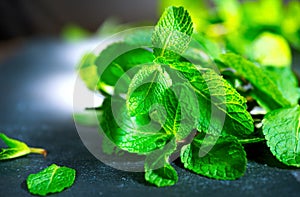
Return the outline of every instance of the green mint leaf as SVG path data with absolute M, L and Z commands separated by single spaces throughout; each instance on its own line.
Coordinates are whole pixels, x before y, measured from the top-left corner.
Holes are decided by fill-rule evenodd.
M 187 47 L 191 39 L 190 37 L 193 32 L 193 24 L 191 18 L 186 10 L 182 7 L 171 7 L 173 6 L 167 8 L 163 14 L 155 27 L 152 37 L 152 42 L 154 46 L 154 55 L 157 57 L 162 57 L 168 60 L 175 60 L 180 58 L 180 56 Z
M 172 85 L 172 82 L 167 72 L 159 65 L 147 65 L 142 68 L 133 78 L 129 86 L 128 92 L 127 105 L 128 110 L 131 116 L 134 116 L 140 114 L 145 114 L 149 113 L 152 105 L 161 103 L 163 94 L 166 89 Z
M 240 177 L 245 173 L 247 160 L 246 158 L 246 154 L 242 146 L 235 137 L 229 136 L 224 137 L 220 136 L 219 138 L 212 136 L 207 136 L 203 133 L 201 133 L 195 137 L 192 143 L 183 147 L 181 151 L 181 160 L 184 165 L 184 167 L 196 173 L 210 178 L 226 180 L 232 180 L 236 179 Z
M 103 86 L 110 86 L 114 87 L 119 80 L 118 86 L 119 92 L 126 93 L 131 79 L 133 77 L 128 71 L 134 67 L 152 62 L 154 58 L 152 53 L 149 51 L 141 48 L 135 49 L 133 46 L 123 42 L 115 43 L 109 46 L 101 52 L 95 61 L 95 66 L 96 64 L 98 70 L 98 74 L 100 77 L 98 83 L 98 88 L 104 90 Z
M 151 62 L 153 61 L 154 57 L 152 53 L 145 49 L 151 47 L 151 37 L 153 30 L 146 28 L 141 30 L 129 30 L 115 37 L 116 41 L 111 44 L 107 46 L 103 49 L 97 54 L 90 53 L 85 55 L 82 59 L 79 68 L 79 73 L 81 77 L 86 84 L 89 89 L 94 90 L 99 90 L 109 94 L 114 94 L 111 90 L 115 84 L 120 78 L 120 76 L 124 75 L 119 84 L 125 84 L 120 89 L 124 91 L 128 85 L 130 80 L 130 76 L 127 76 L 127 73 L 125 74 L 128 70 L 138 65 Z
M 226 66 L 235 70 L 237 74 L 243 77 L 251 83 L 253 87 L 253 96 L 262 107 L 269 111 L 283 107 L 290 106 L 290 104 L 287 99 L 286 100 L 279 90 L 277 86 L 264 71 L 253 63 L 249 61 L 238 55 L 230 53 L 221 55 L 221 60 Z
M 167 143 L 168 140 L 172 138 L 172 135 L 168 135 L 157 123 L 151 121 L 151 120 L 147 115 L 141 116 L 137 116 L 133 117 L 129 116 L 126 108 L 125 101 L 120 98 L 107 98 L 103 105 L 103 115 L 100 122 L 102 127 L 103 131 L 110 140 L 116 145 L 120 148 L 127 151 L 131 153 L 146 154 L 163 146 Z
M 54 193 L 63 191 L 64 189 L 69 187 L 72 186 L 75 180 L 75 176 L 76 172 L 75 170 L 67 167 L 61 167 L 54 164 L 52 164 L 52 165 L 48 167 L 40 172 L 36 174 L 30 174 L 26 180 L 28 189 L 30 193 L 38 195 L 44 196 L 50 193 Z
M 176 143 L 175 139 L 174 139 L 170 141 L 170 142 L 160 149 L 153 152 L 148 155 L 147 156 L 145 162 L 145 180 L 159 187 L 170 186 L 175 184 L 178 180 L 178 176 L 176 170 L 170 165 L 168 160 L 170 155 L 176 150 Z
M 103 72 L 101 76 L 100 80 L 108 85 L 113 86 L 114 86 L 119 79 L 125 72 L 134 67 L 143 64 L 152 62 L 154 58 L 151 52 L 148 51 L 144 49 L 136 49 L 129 51 L 122 54 L 115 59 L 108 66 Z M 106 57 L 104 56 L 108 54 L 101 53 L 98 57 L 96 61 L 97 66 L 101 69 L 102 69 L 101 65 L 106 65 L 102 63 Z M 118 50 L 122 47 L 117 47 Z M 117 44 L 113 44 L 117 46 L 119 45 Z
M 169 163 L 165 163 L 164 166 L 158 169 L 152 170 L 147 170 L 145 174 L 145 180 L 159 187 L 171 186 L 177 183 L 178 179 L 178 176 L 176 171 Z
M 287 165 L 292 166 L 300 167 L 300 134 L 299 130 L 300 120 L 300 108 L 298 104 L 297 106 L 290 108 L 284 108 L 272 111 L 266 114 L 265 118 L 263 120 L 263 132 L 267 141 L 267 145 L 269 146 L 272 153 L 278 160 Z
M 193 90 L 187 86 L 182 84 L 177 84 L 166 90 L 163 96 L 162 103 L 163 109 L 159 109 L 154 113 L 157 113 L 157 121 L 163 125 L 164 130 L 168 133 L 175 135 L 176 139 L 179 141 L 187 137 L 196 126 L 195 126 L 198 119 L 199 113 L 197 105 L 197 97 Z
M 27 155 L 31 153 L 35 153 L 44 155 L 45 157 L 47 154 L 46 150 L 39 148 L 33 148 L 29 147 L 24 143 L 20 141 L 7 137 L 5 134 L 1 133 L 0 134 L 0 139 L 2 139 L 4 143 L 9 147 L 7 148 L 3 148 L 0 153 L 0 160 L 6 160 L 15 158 Z
M 198 96 L 198 99 L 200 111 L 200 117 L 198 129 L 210 133 L 219 134 L 220 131 L 237 136 L 242 136 L 250 134 L 254 131 L 253 120 L 251 116 L 247 110 L 246 99 L 239 94 L 228 82 L 211 69 L 195 68 L 191 63 L 178 63 L 176 64 L 172 64 L 171 67 L 181 72 Z M 222 118 L 226 118 L 223 125 Z
M 266 32 L 259 35 L 257 39 L 255 39 L 252 45 L 252 55 L 253 59 L 257 61 L 262 65 L 266 66 L 283 67 L 290 67 L 292 59 L 291 55 L 291 51 L 289 45 L 285 39 L 282 36 Z
M 269 67 L 265 66 L 267 67 L 263 67 L 263 69 L 273 82 L 277 85 L 278 89 L 282 94 L 292 105 L 296 105 L 298 103 L 299 97 L 298 81 L 295 75 L 291 69 L 290 67 Z
M 99 78 L 97 71 L 97 67 L 94 63 L 96 58 L 96 55 L 92 53 L 88 53 L 83 56 L 79 65 L 78 71 L 81 78 L 84 82 L 87 87 L 91 90 L 95 90 L 96 89 Z
M 165 9 L 166 8 L 170 6 L 181 6 L 188 10 L 188 11 L 191 16 L 193 23 L 194 23 L 194 27 L 198 32 L 202 32 L 204 27 L 205 27 L 207 22 L 202 19 L 206 19 L 204 18 L 208 17 L 209 9 L 210 6 L 206 4 L 209 2 L 204 1 L 184 0 L 162 0 L 158 2 L 160 8 L 160 12 L 163 13 Z

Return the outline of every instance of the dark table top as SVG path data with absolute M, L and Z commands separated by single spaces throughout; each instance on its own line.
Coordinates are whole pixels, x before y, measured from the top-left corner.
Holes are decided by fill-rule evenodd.
M 95 43 L 86 42 L 76 43 L 68 43 L 55 39 L 34 39 L 26 42 L 0 63 L 0 132 L 4 132 L 9 136 L 19 139 L 34 147 L 43 147 L 49 151 L 46 160 L 40 155 L 30 155 L 20 158 L 0 163 L 0 196 L 29 196 L 25 181 L 28 175 L 37 172 L 53 163 L 74 168 L 77 172 L 76 179 L 73 186 L 60 193 L 52 196 L 97 196 L 101 195 L 108 196 L 134 196 L 138 195 L 175 196 L 189 196 L 196 194 L 203 196 L 254 196 L 286 196 L 300 196 L 300 171 L 296 169 L 287 169 L 283 166 L 277 164 L 273 157 L 264 151 L 262 147 L 247 147 L 250 151 L 249 160 L 245 176 L 235 181 L 221 181 L 209 179 L 192 173 L 182 168 L 180 162 L 175 161 L 174 166 L 179 176 L 179 181 L 175 186 L 163 188 L 157 188 L 146 183 L 142 172 L 126 172 L 115 169 L 106 165 L 94 157 L 83 144 L 77 132 L 72 116 L 72 93 L 76 76 L 74 70 L 82 52 L 95 47 Z M 256 154 L 255 160 L 250 154 Z M 300 62 L 298 58 L 296 62 Z

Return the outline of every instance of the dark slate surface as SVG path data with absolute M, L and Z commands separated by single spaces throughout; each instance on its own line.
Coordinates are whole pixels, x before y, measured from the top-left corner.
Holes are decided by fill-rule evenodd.
M 8 135 L 21 140 L 32 146 L 45 147 L 49 153 L 46 159 L 39 155 L 31 155 L 10 161 L 0 162 L 0 196 L 30 196 L 27 190 L 25 181 L 28 175 L 37 172 L 51 164 L 65 165 L 76 169 L 77 173 L 76 181 L 72 187 L 58 194 L 51 196 L 120 196 L 152 195 L 159 196 L 190 196 L 196 194 L 200 196 L 286 196 L 300 196 L 300 171 L 296 169 L 289 169 L 277 163 L 268 151 L 264 151 L 264 145 L 249 147 L 249 161 L 245 176 L 235 181 L 218 181 L 196 175 L 182 168 L 181 163 L 175 160 L 174 165 L 179 175 L 179 181 L 174 187 L 157 188 L 147 184 L 144 180 L 143 173 L 124 172 L 107 166 L 90 154 L 81 141 L 72 118 L 72 106 L 65 97 L 70 97 L 73 87 L 71 82 L 63 80 L 74 78 L 74 67 L 82 50 L 90 47 L 86 45 L 65 43 L 57 40 L 29 40 L 15 54 L 0 64 L 0 130 Z

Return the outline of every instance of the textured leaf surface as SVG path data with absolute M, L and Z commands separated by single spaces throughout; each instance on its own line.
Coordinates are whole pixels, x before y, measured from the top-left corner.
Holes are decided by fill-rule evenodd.
M 167 72 L 163 70 L 161 66 L 157 65 L 148 65 L 144 67 L 135 75 L 130 84 L 128 91 L 127 107 L 129 112 L 132 116 L 139 114 L 145 114 L 149 113 L 152 105 L 162 102 L 162 96 L 166 89 L 172 85 L 172 82 Z
M 265 117 L 263 121 L 263 132 L 267 141 L 267 145 L 269 146 L 271 151 L 276 158 L 280 161 L 287 165 L 293 166 L 300 167 L 300 134 L 299 130 L 300 120 L 300 106 L 294 106 L 296 107 L 279 109 L 268 113 Z
M 299 93 L 298 82 L 296 77 L 290 67 L 264 67 L 263 69 L 270 78 L 277 86 L 279 91 L 281 92 L 285 99 L 289 101 L 292 105 L 296 105 L 298 103 L 299 97 Z
M 221 55 L 221 61 L 227 66 L 233 69 L 240 75 L 246 79 L 252 84 L 253 88 L 253 98 L 257 99 L 258 103 L 268 111 L 276 109 L 287 106 L 291 106 L 288 100 L 284 98 L 282 94 L 279 90 L 277 86 L 264 71 L 253 63 L 245 59 L 238 55 L 229 53 Z
M 125 101 L 119 98 L 114 98 L 110 99 L 106 99 L 103 105 L 103 115 L 101 121 L 101 126 L 103 130 L 109 139 L 120 148 L 129 152 L 134 153 L 144 154 L 148 153 L 165 145 L 165 144 L 172 136 L 167 134 L 158 124 L 151 121 L 147 115 L 143 116 L 136 117 L 132 117 L 128 115 L 128 111 L 126 110 Z
M 44 196 L 50 193 L 53 193 L 60 192 L 66 188 L 71 187 L 75 180 L 75 174 L 76 174 L 75 170 L 67 167 L 61 167 L 54 164 L 52 164 L 52 165 L 48 167 L 40 172 L 36 174 L 30 174 L 27 179 L 27 186 L 30 193 Z
M 209 12 L 209 7 L 205 1 L 184 0 L 183 0 L 160 0 L 158 4 L 159 6 L 160 4 L 160 12 L 163 13 L 165 9 L 166 8 L 170 6 L 181 6 L 188 10 L 188 11 L 191 16 L 194 26 L 195 29 L 199 32 L 203 31 L 203 29 L 206 25 L 206 21 L 203 20 L 203 18 L 207 17 Z M 201 12 L 198 11 L 201 10 Z
M 170 186 L 171 186 L 177 183 L 178 179 L 178 177 L 177 173 L 173 167 L 168 163 L 164 163 L 166 164 L 162 167 L 158 169 L 152 170 L 146 170 L 145 177 L 146 181 L 147 181 L 159 187 Z
M 26 155 L 30 153 L 31 152 L 29 147 L 24 143 L 14 139 L 7 137 L 5 134 L 1 133 L 0 132 L 0 137 L 3 141 L 9 148 L 4 148 L 0 153 L 0 160 L 4 160 L 11 159 Z
M 190 37 L 193 32 L 193 25 L 190 17 L 187 11 L 182 7 L 174 7 L 170 6 L 172 7 L 168 7 L 162 15 L 156 26 L 152 36 L 152 42 L 154 46 L 154 55 L 157 57 L 163 57 L 166 59 L 170 59 L 172 60 L 181 58 L 179 57 L 187 47 L 190 41 Z
M 176 143 L 175 139 L 174 139 L 170 141 L 170 142 L 160 149 L 155 151 L 148 155 L 145 161 L 145 179 L 149 182 L 159 187 L 169 186 L 173 185 L 178 181 L 178 177 L 177 173 L 174 168 L 170 165 L 168 159 L 171 154 L 176 150 Z
M 191 88 L 185 85 L 177 84 L 166 90 L 163 96 L 162 107 L 163 105 L 163 111 L 157 110 L 158 117 L 158 121 L 162 124 L 165 131 L 174 135 L 175 135 L 177 140 L 181 140 L 187 137 L 195 127 L 196 123 L 199 118 L 198 104 L 196 95 Z
M 200 109 L 200 113 L 199 130 L 211 133 L 219 133 L 223 131 L 228 134 L 232 134 L 238 136 L 243 136 L 252 133 L 254 129 L 252 116 L 247 111 L 246 99 L 240 95 L 228 82 L 212 70 L 210 69 L 196 69 L 191 63 L 178 63 L 176 64 L 172 64 L 171 66 L 182 73 L 194 90 L 197 95 Z
M 246 154 L 242 146 L 235 137 L 228 136 L 226 137 L 221 136 L 218 138 L 211 136 L 204 138 L 205 134 L 202 133 L 196 136 L 191 144 L 184 146 L 181 151 L 181 160 L 184 165 L 184 167 L 198 174 L 212 178 L 226 180 L 232 180 L 236 179 L 240 177 L 245 173 L 247 160 L 246 158 Z

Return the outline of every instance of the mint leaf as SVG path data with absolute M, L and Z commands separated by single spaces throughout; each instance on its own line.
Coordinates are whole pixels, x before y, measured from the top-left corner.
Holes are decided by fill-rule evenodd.
M 174 168 L 170 165 L 168 160 L 170 155 L 176 150 L 176 143 L 175 139 L 174 139 L 170 141 L 170 142 L 160 149 L 155 151 L 148 155 L 147 156 L 145 162 L 145 180 L 159 187 L 169 186 L 173 185 L 178 181 L 178 177 L 177 173 Z
M 96 55 L 92 53 L 88 53 L 83 56 L 79 65 L 78 71 L 81 78 L 84 82 L 87 87 L 91 90 L 95 90 L 96 89 L 99 78 L 97 71 L 97 67 L 95 64 Z
M 113 97 L 106 99 L 103 105 L 103 115 L 100 121 L 101 126 L 103 131 L 110 140 L 116 145 L 120 148 L 127 151 L 131 153 L 146 154 L 163 146 L 172 138 L 172 135 L 168 135 L 158 124 L 151 121 L 147 115 L 141 116 L 137 116 L 133 117 L 129 116 L 126 108 L 125 101 L 120 98 Z
M 126 102 L 128 110 L 131 116 L 134 116 L 140 114 L 145 114 L 149 113 L 152 105 L 157 103 L 161 103 L 163 94 L 166 89 L 172 85 L 172 82 L 167 72 L 159 65 L 145 65 L 134 77 L 129 85 L 127 102 Z
M 155 112 L 151 112 L 153 117 L 153 113 L 157 113 L 158 117 L 155 119 L 159 122 L 163 125 L 164 130 L 168 133 L 175 135 L 176 139 L 179 141 L 187 137 L 196 126 L 196 123 L 199 118 L 198 105 L 196 94 L 194 93 L 192 89 L 185 85 L 177 84 L 166 90 L 163 96 L 162 103 L 163 109 L 159 109 Z
M 178 179 L 178 177 L 177 173 L 173 167 L 168 163 L 165 163 L 164 166 L 158 169 L 152 170 L 146 170 L 145 176 L 145 180 L 159 187 L 171 186 L 177 183 Z
M 151 52 L 148 51 L 144 49 L 136 49 L 129 51 L 122 54 L 115 59 L 108 66 L 104 71 L 101 76 L 101 81 L 107 84 L 107 85 L 114 86 L 119 79 L 125 72 L 134 67 L 143 64 L 152 62 L 154 58 Z M 96 64 L 100 67 L 104 64 L 101 63 L 102 58 L 107 58 L 102 55 L 97 58 Z
M 290 104 L 287 99 L 285 99 L 281 92 L 278 89 L 276 85 L 262 69 L 257 66 L 253 63 L 245 59 L 238 55 L 230 53 L 220 55 L 221 60 L 226 66 L 235 70 L 237 74 L 241 76 L 247 80 L 252 84 L 253 88 L 253 96 L 262 107 L 269 111 L 283 107 L 290 106 Z
M 272 153 L 278 160 L 287 165 L 292 166 L 300 167 L 300 134 L 299 130 L 300 120 L 300 108 L 298 104 L 297 106 L 290 108 L 284 108 L 280 109 L 267 113 L 263 121 L 263 132 L 267 141 L 267 145 L 269 146 Z
M 180 58 L 180 56 L 187 47 L 191 39 L 190 37 L 193 32 L 193 24 L 191 18 L 186 10 L 182 7 L 174 7 L 170 6 L 172 7 L 168 7 L 162 15 L 156 26 L 152 36 L 152 42 L 154 46 L 154 55 L 157 57 L 162 57 L 168 60 L 172 61 Z
M 54 193 L 63 191 L 66 188 L 70 187 L 74 183 L 75 177 L 75 170 L 67 167 L 61 167 L 54 164 L 52 164 L 52 165 L 48 167 L 40 172 L 36 174 L 30 174 L 26 180 L 28 189 L 30 193 L 44 196 L 50 193 Z
M 292 58 L 291 57 L 291 51 L 289 46 L 287 42 L 282 36 L 266 32 L 260 35 L 256 38 L 252 44 L 252 55 L 253 59 L 257 61 L 262 65 L 266 66 L 283 67 L 290 67 L 291 65 Z
M 270 78 L 277 86 L 279 91 L 281 92 L 285 99 L 289 101 L 292 105 L 296 105 L 298 103 L 299 97 L 299 93 L 298 82 L 296 77 L 290 67 L 262 67 L 265 72 Z
M 120 76 L 123 76 L 122 81 L 119 85 L 124 83 L 124 87 L 119 88 L 124 92 L 130 81 L 130 76 L 123 74 L 135 66 L 153 61 L 154 57 L 152 53 L 145 48 L 151 47 L 151 38 L 152 30 L 148 28 L 145 28 L 141 30 L 129 30 L 121 34 L 114 37 L 116 41 L 110 44 L 103 49 L 97 54 L 90 53 L 85 55 L 82 59 L 79 68 L 79 73 L 81 77 L 86 84 L 89 89 L 93 90 L 97 90 L 104 91 L 104 93 L 112 94 L 110 85 L 113 87 L 120 78 Z
M 131 79 L 133 76 L 128 74 L 131 72 L 126 72 L 133 68 L 140 65 L 146 64 L 153 61 L 154 57 L 153 57 L 152 53 L 147 50 L 140 48 L 136 49 L 135 47 L 124 42 L 120 42 L 116 43 L 110 45 L 99 54 L 95 61 L 95 65 L 97 66 L 98 70 L 99 79 L 98 83 L 98 87 L 102 90 L 107 91 L 102 87 L 106 85 L 114 87 L 119 80 L 121 81 L 117 84 L 123 87 L 118 87 L 120 91 L 126 92 Z
M 184 0 L 162 0 L 158 2 L 159 6 L 159 11 L 162 13 L 165 9 L 166 8 L 170 6 L 181 6 L 188 10 L 188 11 L 191 16 L 193 22 L 194 28 L 198 31 L 196 32 L 201 32 L 205 29 L 202 29 L 205 27 L 206 23 L 203 19 L 208 16 L 209 8 L 210 6 L 206 4 L 209 2 L 204 1 Z M 200 9 L 201 11 L 201 12 L 199 11 Z
M 194 139 L 192 143 L 183 147 L 181 151 L 181 160 L 184 165 L 184 167 L 196 173 L 210 178 L 226 180 L 232 180 L 236 179 L 240 177 L 245 173 L 247 160 L 246 158 L 246 154 L 242 146 L 235 137 L 229 136 L 224 137 L 220 136 L 219 138 L 212 136 L 207 136 L 203 133 L 199 133 Z
M 254 129 L 253 120 L 247 109 L 246 100 L 224 79 L 212 70 L 211 69 L 195 68 L 191 63 L 177 63 L 171 65 L 171 67 L 181 72 L 184 78 L 188 81 L 186 85 L 190 85 L 197 95 L 200 109 L 200 117 L 198 129 L 210 133 L 219 134 L 221 130 L 226 133 L 238 136 L 243 136 L 252 133 Z M 225 118 L 225 123 L 221 120 Z
M 6 160 L 15 158 L 27 155 L 31 153 L 35 153 L 44 155 L 45 157 L 47 154 L 46 150 L 39 148 L 33 148 L 29 147 L 24 143 L 20 141 L 7 137 L 5 134 L 1 133 L 0 134 L 0 139 L 2 139 L 4 143 L 9 147 L 7 148 L 2 148 L 1 152 L 0 153 L 0 160 Z

